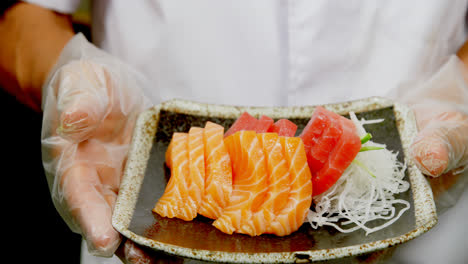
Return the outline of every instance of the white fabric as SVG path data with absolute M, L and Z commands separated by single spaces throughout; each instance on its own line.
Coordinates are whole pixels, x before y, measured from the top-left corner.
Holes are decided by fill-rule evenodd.
M 81 1 L 82 0 L 49 0 L 45 1 L 41 0 L 28 0 L 24 2 L 27 2 L 39 5 L 45 8 L 46 8 L 65 14 L 71 14 L 76 11 Z
M 443 58 L 455 52 L 465 40 L 464 19 L 466 8 L 466 0 L 446 2 L 437 0 L 423 1 L 283 1 L 213 1 L 209 0 L 185 1 L 182 5 L 179 1 L 151 0 L 140 1 L 138 5 L 124 0 L 95 1 L 93 20 L 93 40 L 99 46 L 138 68 L 151 78 L 155 88 L 149 91 L 155 103 L 176 97 L 206 102 L 251 105 L 308 105 L 350 100 L 371 95 L 384 95 L 391 89 L 433 71 L 442 64 Z
M 142 70 L 153 81 L 154 89 L 149 92 L 155 103 L 177 97 L 206 102 L 219 102 L 229 104 L 247 104 L 286 105 L 286 92 L 284 78 L 286 49 L 282 46 L 285 32 L 284 26 L 277 25 L 284 15 L 279 9 L 279 3 L 268 1 L 190 1 L 186 1 L 182 4 L 176 1 L 141 1 L 138 5 L 125 1 L 96 1 L 93 19 L 93 40 L 97 45 Z M 103 14 L 106 19 L 99 19 Z
M 445 1 L 436 0 L 396 1 L 353 0 L 349 1 L 306 0 L 286 1 L 279 0 L 237 1 L 200 0 L 196 1 L 151 0 L 132 1 L 119 0 L 102 0 L 93 2 L 93 40 L 100 47 L 137 68 L 152 81 L 153 89 L 146 91 L 154 103 L 174 98 L 179 98 L 214 103 L 250 105 L 308 105 L 350 100 L 373 95 L 385 95 L 397 87 L 423 79 L 437 70 L 444 62 L 448 56 L 454 54 L 466 39 L 465 18 L 467 7 L 467 0 Z M 466 263 L 466 247 L 468 240 L 463 224 L 468 215 L 466 190 L 458 205 L 441 217 L 439 226 L 423 236 L 400 247 L 394 259 L 398 263 L 437 263 L 442 260 L 447 263 Z M 33 0 L 47 7 L 55 6 L 55 10 L 69 11 L 78 1 Z

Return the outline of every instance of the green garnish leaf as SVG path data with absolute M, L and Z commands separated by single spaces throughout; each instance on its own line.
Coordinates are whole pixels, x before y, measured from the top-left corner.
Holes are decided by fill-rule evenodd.
M 361 152 L 375 150 L 379 150 L 384 149 L 383 147 L 369 146 L 365 146 L 363 147 L 358 151 Z
M 363 144 L 369 141 L 372 137 L 373 136 L 369 133 L 368 133 L 362 137 L 361 140 L 361 144 Z

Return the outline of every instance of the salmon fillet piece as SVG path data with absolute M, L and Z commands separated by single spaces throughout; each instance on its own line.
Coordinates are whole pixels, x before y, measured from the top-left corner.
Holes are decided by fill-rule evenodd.
M 297 137 L 279 137 L 284 150 L 286 160 L 289 167 L 291 187 L 286 206 L 282 210 L 271 223 L 267 233 L 271 233 L 280 236 L 286 236 L 297 230 L 303 223 L 312 201 L 312 188 L 311 173 L 308 166 L 304 145 L 301 139 Z
M 203 138 L 204 146 L 205 170 L 205 191 L 198 209 L 198 213 L 206 217 L 213 219 L 217 219 L 221 214 L 223 210 L 228 204 L 232 190 L 232 175 L 231 160 L 224 144 L 224 127 L 209 121 L 205 125 Z
M 166 154 L 167 165 L 171 170 L 171 176 L 162 197 L 158 201 L 153 209 L 154 212 L 164 217 L 174 218 L 174 217 L 189 221 L 196 217 L 197 213 L 197 207 L 195 203 L 188 194 L 188 190 L 189 186 L 188 179 L 190 176 L 188 142 L 188 133 L 174 133 Z
M 287 204 L 290 191 L 290 178 L 289 167 L 285 158 L 283 147 L 281 144 L 280 139 L 277 133 L 262 133 L 257 135 L 258 138 L 266 159 L 268 180 L 268 189 L 265 200 L 258 212 L 254 214 L 254 222 L 258 234 L 265 233 L 270 224 L 274 219 L 282 210 Z
M 254 213 L 258 212 L 264 202 L 268 190 L 267 173 L 265 157 L 255 131 L 239 131 L 226 138 L 225 143 L 232 160 L 233 176 L 233 189 L 229 205 L 224 210 L 223 214 L 212 224 L 217 228 L 223 232 L 229 234 L 236 232 L 253 236 L 259 234 L 253 218 Z
M 205 164 L 204 155 L 203 128 L 197 127 L 191 127 L 188 133 L 189 164 L 190 176 L 188 179 L 189 188 L 188 189 L 188 194 L 190 198 L 194 201 L 197 208 L 197 212 L 203 196 L 205 191 Z

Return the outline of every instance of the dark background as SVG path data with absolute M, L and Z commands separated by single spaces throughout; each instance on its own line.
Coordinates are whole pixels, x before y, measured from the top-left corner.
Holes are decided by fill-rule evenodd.
M 2 163 L 2 183 L 3 189 L 1 201 L 5 206 L 2 211 L 4 222 L 3 228 L 7 231 L 7 235 L 2 237 L 8 248 L 2 255 L 11 259 L 15 259 L 14 263 L 61 263 L 78 264 L 80 260 L 80 252 L 81 236 L 71 232 L 56 210 L 52 202 L 42 164 L 40 139 L 41 133 L 42 115 L 17 102 L 15 98 L 0 88 L 0 97 L 1 129 L 0 137 L 4 145 Z

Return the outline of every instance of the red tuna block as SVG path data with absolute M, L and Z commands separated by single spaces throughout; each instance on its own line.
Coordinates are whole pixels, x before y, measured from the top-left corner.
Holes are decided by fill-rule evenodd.
M 285 119 L 281 119 L 279 120 L 273 124 L 268 132 L 271 132 L 276 133 L 280 136 L 289 137 L 294 137 L 297 130 L 297 125 L 292 122 L 292 121 Z
M 312 146 L 315 145 L 325 129 L 329 126 L 330 122 L 329 118 L 330 115 L 327 110 L 322 107 L 318 106 L 315 110 L 311 118 L 299 136 L 302 140 L 305 148 L 306 154 L 310 153 Z
M 311 145 L 310 152 L 307 153 L 307 156 L 309 167 L 312 173 L 314 173 L 320 170 L 328 159 L 331 152 L 337 143 L 340 138 L 342 134 L 342 130 L 340 122 L 341 116 L 336 115 L 332 115 L 328 117 L 330 122 L 324 130 L 322 134 L 316 138 L 315 144 Z
M 322 107 L 317 106 L 311 118 L 299 137 L 303 140 L 306 152 L 309 167 L 312 173 L 313 195 L 318 195 L 329 189 L 339 178 L 355 157 L 359 151 L 361 146 L 360 139 L 357 133 L 356 127 L 352 121 Z
M 336 145 L 330 153 L 328 159 L 323 166 L 318 172 L 314 173 L 312 177 L 313 193 L 314 196 L 321 194 L 330 188 L 339 179 L 342 174 L 355 158 L 361 147 L 361 143 L 354 124 L 351 120 L 341 117 L 340 122 L 342 129 L 342 134 Z
M 250 113 L 245 112 L 232 124 L 232 126 L 225 132 L 224 136 L 225 138 L 232 134 L 233 134 L 238 131 L 249 130 L 255 131 L 255 129 L 257 125 L 259 120 L 249 114 Z
M 274 122 L 272 118 L 268 117 L 269 116 L 262 115 L 258 121 L 256 126 L 254 130 L 258 133 L 264 133 L 269 131 Z

